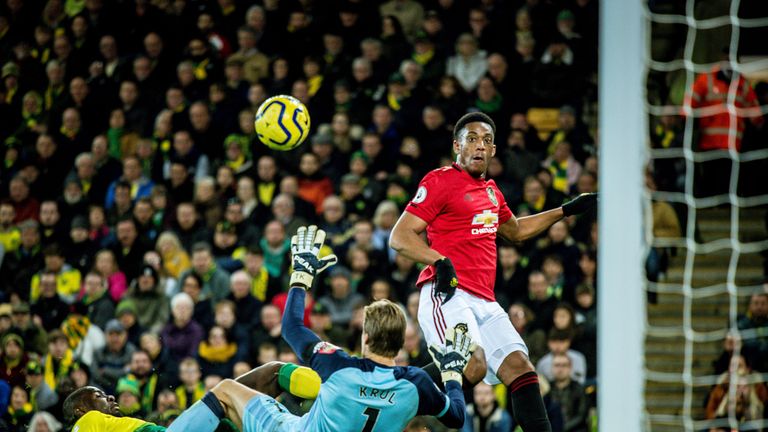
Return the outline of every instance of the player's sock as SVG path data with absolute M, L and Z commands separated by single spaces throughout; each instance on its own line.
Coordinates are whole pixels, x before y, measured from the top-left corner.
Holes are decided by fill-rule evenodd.
M 524 432 L 551 432 L 551 427 L 540 392 L 538 377 L 535 372 L 528 372 L 516 378 L 510 385 L 509 388 L 511 392 L 511 400 L 515 419 Z
M 278 376 L 278 385 L 285 391 L 287 391 L 293 395 L 305 399 L 315 399 L 320 391 L 321 379 L 315 371 L 309 368 L 290 363 L 286 363 L 279 369 Z
M 187 409 L 168 427 L 167 432 L 174 432 L 190 431 L 203 432 L 212 432 L 216 430 L 219 425 L 220 420 L 226 416 L 226 414 L 220 402 L 213 393 L 209 392 Z
M 434 363 L 430 362 L 430 363 L 422 368 L 430 377 L 435 384 L 439 387 L 441 391 L 445 392 L 445 389 L 440 370 Z

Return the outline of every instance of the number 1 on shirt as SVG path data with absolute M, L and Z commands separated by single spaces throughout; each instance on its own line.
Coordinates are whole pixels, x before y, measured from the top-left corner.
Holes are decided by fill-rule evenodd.
M 361 432 L 371 432 L 375 426 L 380 410 L 372 407 L 369 407 L 364 410 L 364 415 L 368 417 L 368 419 L 365 424 Z

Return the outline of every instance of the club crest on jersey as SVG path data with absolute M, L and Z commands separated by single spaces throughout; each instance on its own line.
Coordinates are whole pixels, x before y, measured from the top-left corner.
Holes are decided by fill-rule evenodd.
M 487 193 L 490 200 L 493 204 L 494 206 L 498 206 L 498 202 L 496 197 L 495 192 L 492 187 L 491 188 L 490 186 L 486 188 Z
M 496 226 L 498 222 L 498 214 L 489 210 L 484 210 L 482 213 L 474 215 L 472 222 L 472 225 L 482 225 L 482 228 L 472 228 L 471 231 L 472 234 L 476 234 L 495 233 L 497 230 Z
M 413 199 L 412 202 L 416 204 L 423 203 L 427 196 L 427 190 L 424 186 L 420 186 L 417 190 L 416 194 Z
M 327 354 L 331 354 L 337 351 L 339 348 L 336 346 L 327 342 L 320 342 L 314 347 L 313 352 L 314 353 Z

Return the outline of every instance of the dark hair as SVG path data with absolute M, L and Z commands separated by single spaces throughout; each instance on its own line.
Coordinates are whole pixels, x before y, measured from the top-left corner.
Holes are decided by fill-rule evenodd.
M 198 285 L 200 290 L 202 290 L 204 284 L 202 278 L 194 272 L 191 272 L 187 274 L 180 280 L 183 289 L 183 283 L 186 279 L 191 278 L 195 280 Z
M 44 257 L 54 256 L 63 257 L 64 257 L 63 249 L 62 249 L 60 245 L 56 243 L 53 243 L 48 245 L 43 249 L 42 253 Z
M 194 243 L 193 247 L 192 248 L 192 253 L 201 252 L 206 251 L 204 252 L 212 253 L 212 249 L 210 244 L 206 242 L 202 241 L 200 242 Z
M 563 330 L 552 328 L 549 332 L 548 337 L 548 341 L 572 341 L 574 336 L 572 331 L 563 329 Z
M 263 256 L 264 252 L 260 245 L 257 243 L 253 243 L 247 247 L 246 253 L 249 254 L 255 255 L 259 255 Z
M 491 126 L 493 134 L 496 135 L 496 126 L 493 120 L 487 115 L 481 112 L 472 112 L 464 115 L 459 119 L 454 127 L 453 134 L 454 139 L 458 140 L 461 130 L 465 128 L 466 125 L 470 123 L 477 122 L 485 123 Z
M 88 386 L 74 390 L 65 400 L 62 408 L 65 420 L 68 424 L 72 424 L 79 418 L 76 413 L 75 410 L 78 406 L 82 404 L 85 397 L 97 389 L 93 387 Z

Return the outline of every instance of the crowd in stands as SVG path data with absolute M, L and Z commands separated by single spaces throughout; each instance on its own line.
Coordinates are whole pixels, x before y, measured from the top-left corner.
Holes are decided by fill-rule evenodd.
M 399 362 L 422 367 L 431 361 L 417 323 L 418 294 L 415 282 L 421 267 L 387 247 L 389 233 L 425 172 L 451 163 L 452 124 L 465 112 L 482 111 L 495 120 L 497 151 L 486 174 L 499 185 L 510 208 L 519 217 L 555 208 L 574 196 L 597 189 L 597 141 L 583 119 L 596 100 L 597 0 L 341 0 L 335 1 L 289 0 L 5 0 L 0 7 L 0 297 L 0 416 L 6 431 L 58 431 L 63 427 L 61 403 L 73 389 L 92 383 L 117 396 L 123 413 L 166 424 L 219 381 L 273 360 L 297 362 L 297 357 L 281 339 L 281 315 L 286 302 L 290 237 L 301 224 L 316 223 L 329 234 L 328 246 L 341 260 L 315 288 L 306 303 L 305 324 L 322 337 L 352 352 L 360 352 L 362 306 L 381 297 L 401 303 L 410 320 Z M 596 212 L 560 221 L 536 239 L 520 244 L 499 244 L 496 297 L 526 342 L 538 372 L 554 431 L 585 431 L 592 426 L 596 384 Z M 267 97 L 290 93 L 308 106 L 313 128 L 306 144 L 291 152 L 273 152 L 259 142 L 253 126 L 254 112 Z M 468 396 L 466 431 L 507 431 L 515 428 L 504 388 L 479 385 Z M 550 130 L 540 132 L 529 114 L 532 108 L 556 112 Z M 417 419 L 412 426 L 439 429 L 427 419 Z M 300 401 L 284 400 L 289 409 L 307 409 Z

